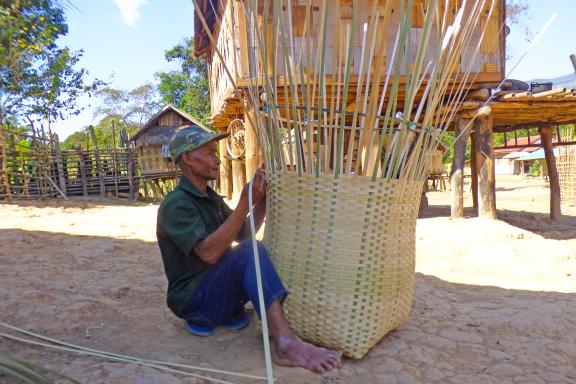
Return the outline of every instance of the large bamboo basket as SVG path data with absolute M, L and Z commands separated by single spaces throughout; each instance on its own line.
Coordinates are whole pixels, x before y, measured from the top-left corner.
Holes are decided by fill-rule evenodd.
M 301 175 L 291 172 L 276 172 L 268 175 L 267 220 L 264 242 L 282 279 L 290 292 L 285 308 L 290 325 L 300 337 L 315 343 L 342 351 L 345 355 L 359 359 L 386 334 L 403 323 L 409 314 L 414 290 L 415 240 L 415 228 L 423 181 L 385 180 L 343 175 L 337 178 L 329 175 Z

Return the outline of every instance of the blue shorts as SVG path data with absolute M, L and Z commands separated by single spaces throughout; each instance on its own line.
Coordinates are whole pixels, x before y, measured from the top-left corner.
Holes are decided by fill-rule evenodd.
M 229 249 L 217 263 L 209 269 L 200 285 L 183 309 L 182 317 L 194 324 L 204 326 L 214 327 L 222 324 L 232 317 L 235 313 L 242 311 L 245 303 L 251 300 L 259 317 L 260 313 L 252 240 L 245 240 L 237 246 Z M 258 242 L 258 249 L 265 305 L 267 310 L 275 300 L 285 301 L 287 292 L 278 275 L 264 247 Z

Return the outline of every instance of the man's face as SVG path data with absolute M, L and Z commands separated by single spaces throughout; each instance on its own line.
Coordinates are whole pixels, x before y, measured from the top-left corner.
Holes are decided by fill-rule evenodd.
M 220 161 L 216 153 L 217 147 L 216 142 L 212 141 L 201 146 L 192 151 L 183 153 L 181 159 L 189 168 L 194 175 L 205 180 L 215 180 L 219 178 L 220 170 Z

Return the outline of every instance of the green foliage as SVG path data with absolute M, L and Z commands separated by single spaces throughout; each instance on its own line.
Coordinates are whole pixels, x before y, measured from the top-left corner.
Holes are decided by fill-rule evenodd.
M 60 145 L 61 149 L 66 150 L 72 150 L 78 147 L 82 148 L 86 148 L 87 144 L 87 134 L 86 130 L 82 131 L 78 131 L 67 137 L 65 141 L 61 142 Z
M 139 125 L 133 122 L 129 122 L 127 126 L 119 115 L 107 115 L 99 121 L 97 125 L 93 126 L 97 142 L 98 148 L 103 149 L 108 148 L 106 149 L 114 148 L 114 143 L 118 149 L 124 146 L 120 139 L 121 133 L 124 130 L 130 137 L 139 129 Z M 76 132 L 69 136 L 60 146 L 62 150 L 72 150 L 80 147 L 83 149 L 94 148 L 94 144 L 88 128 L 85 128 L 84 130 Z
M 506 4 L 506 21 L 508 25 L 515 25 L 521 28 L 523 31 L 526 41 L 531 41 L 532 33 L 528 26 L 526 22 L 528 15 L 529 7 L 525 0 L 509 0 Z
M 0 1 L 0 123 L 16 122 L 24 117 L 31 123 L 43 119 L 50 121 L 63 118 L 69 114 L 79 114 L 80 110 L 75 103 L 81 94 L 93 92 L 104 83 L 98 80 L 90 84 L 85 83 L 84 79 L 88 73 L 85 69 L 76 70 L 74 67 L 82 57 L 82 51 L 75 52 L 66 47 L 59 48 L 56 39 L 67 34 L 68 30 L 62 7 L 56 0 L 20 0 L 11 2 L 7 1 Z
M 96 94 L 100 99 L 102 104 L 95 110 L 95 116 L 101 116 L 108 117 L 115 116 L 127 127 L 134 125 L 141 126 L 159 110 L 160 104 L 157 99 L 157 93 L 153 84 L 146 83 L 130 91 L 107 87 L 99 90 Z
M 117 148 L 123 147 L 125 143 L 120 140 L 122 132 L 131 137 L 145 122 L 157 112 L 160 106 L 158 100 L 155 86 L 150 83 L 146 83 L 130 91 L 108 87 L 102 88 L 95 93 L 101 100 L 100 106 L 95 109 L 94 117 L 101 117 L 100 121 L 94 127 L 98 148 L 113 148 L 115 135 Z M 71 150 L 80 147 L 84 149 L 93 147 L 92 139 L 87 128 L 72 134 L 60 145 L 63 150 Z M 111 128 L 114 123 L 114 129 Z
M 532 161 L 530 165 L 529 174 L 532 176 L 537 177 L 541 175 L 541 162 L 538 160 L 534 160 L 536 161 Z
M 194 46 L 194 42 L 192 38 L 187 38 L 181 43 L 166 51 L 164 56 L 168 62 L 178 62 L 182 68 L 178 70 L 167 72 L 158 72 L 155 76 L 159 81 L 158 89 L 162 102 L 166 104 L 171 104 L 193 116 L 203 122 L 210 113 L 210 108 L 209 85 L 207 71 L 207 64 L 204 60 L 193 57 Z
M 443 159 L 443 163 L 448 164 L 452 164 L 454 156 L 454 145 L 456 138 L 455 132 L 446 132 L 441 140 L 447 149 L 444 155 Z M 471 140 L 468 140 L 466 148 L 466 160 L 470 160 L 471 156 Z

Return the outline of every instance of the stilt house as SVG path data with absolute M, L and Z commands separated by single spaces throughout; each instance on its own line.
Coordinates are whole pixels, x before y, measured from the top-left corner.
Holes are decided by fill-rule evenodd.
M 160 174 L 168 172 L 176 172 L 177 168 L 170 157 L 168 149 L 168 142 L 177 129 L 184 125 L 194 124 L 202 126 L 202 124 L 185 112 L 171 105 L 167 105 L 155 115 L 140 129 L 132 136 L 130 140 L 138 150 L 140 174 L 145 175 Z

